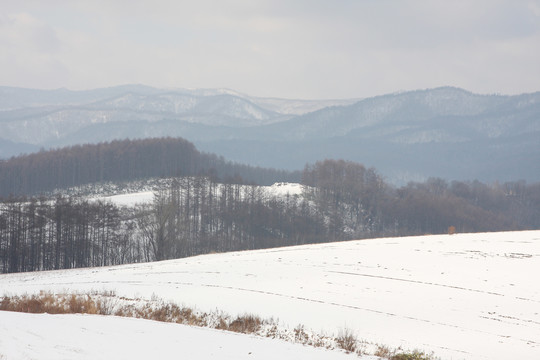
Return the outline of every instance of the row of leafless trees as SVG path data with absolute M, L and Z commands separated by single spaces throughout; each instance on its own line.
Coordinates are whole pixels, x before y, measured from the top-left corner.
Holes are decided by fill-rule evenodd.
M 323 219 L 319 217 L 302 197 L 290 197 L 283 199 L 271 197 L 259 187 L 234 184 L 219 184 L 206 177 L 188 177 L 178 179 L 167 189 L 158 192 L 153 203 L 142 207 L 138 213 L 137 222 L 145 244 L 149 244 L 153 256 L 156 260 L 189 256 L 203 253 L 264 248 L 327 241 L 327 230 Z
M 358 238 L 387 235 L 396 236 L 436 233 L 445 233 L 452 225 L 458 232 L 470 232 L 527 229 L 540 229 L 540 183 L 530 184 L 520 181 L 489 185 L 477 181 L 467 182 L 454 181 L 450 183 L 442 179 L 432 178 L 423 183 L 411 183 L 400 188 L 387 185 L 374 169 L 367 169 L 360 164 L 341 160 L 325 160 L 305 167 L 303 178 L 304 183 L 311 186 L 305 194 L 315 201 L 316 207 L 328 220 L 333 238 Z
M 122 222 L 122 217 L 119 209 L 110 203 L 95 202 L 59 197 L 53 200 L 33 198 L 27 201 L 7 201 L 2 203 L 0 209 L 0 268 L 2 272 L 13 272 L 58 269 L 118 264 L 134 260 L 132 254 L 126 252 L 131 249 L 125 245 L 129 242 L 128 228 L 130 222 Z
M 207 253 L 334 241 L 390 235 L 397 236 L 447 232 L 449 227 L 458 232 L 492 231 L 540 228 L 540 185 L 514 182 L 489 186 L 478 182 L 447 182 L 440 179 L 431 179 L 424 183 L 413 183 L 397 189 L 387 185 L 374 169 L 366 169 L 362 165 L 345 161 L 326 160 L 306 167 L 303 174 L 305 189 L 302 196 L 272 197 L 259 186 L 232 183 L 219 183 L 209 176 L 178 177 L 155 193 L 153 202 L 133 208 L 121 208 L 111 203 L 72 197 L 9 199 L 0 203 L 0 272 L 13 272 L 99 266 L 168 259 Z
M 278 198 L 270 197 L 259 186 L 217 183 L 208 177 L 183 177 L 175 180 L 170 187 L 157 191 L 153 203 L 131 208 L 120 208 L 109 202 L 93 201 L 70 197 L 58 197 L 52 200 L 48 199 L 12 200 L 3 202 L 0 207 L 0 271 L 13 272 L 100 266 L 176 258 L 206 253 L 271 247 L 327 241 L 328 231 L 323 218 L 317 216 L 307 202 L 299 197 Z

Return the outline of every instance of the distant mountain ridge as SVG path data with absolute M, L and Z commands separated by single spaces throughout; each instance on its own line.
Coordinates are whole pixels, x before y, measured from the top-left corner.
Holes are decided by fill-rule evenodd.
M 511 96 L 474 94 L 462 89 L 449 87 L 403 92 L 363 99 L 327 100 L 294 100 L 250 97 L 228 89 L 158 89 L 141 85 L 128 85 L 84 91 L 56 90 L 37 90 L 0 87 L 0 159 L 37 149 L 126 138 L 140 138 L 166 136 L 180 136 L 195 143 L 198 149 L 217 153 L 231 160 L 261 166 L 300 170 L 305 163 L 327 158 L 343 158 L 376 167 L 391 181 L 403 182 L 437 176 L 453 179 L 477 179 L 485 181 L 525 179 L 529 181 L 540 181 L 540 107 L 540 92 Z
M 296 166 L 323 158 L 343 158 L 374 166 L 394 182 L 404 182 L 436 176 L 452 179 L 479 179 L 485 181 L 524 179 L 531 181 L 540 181 L 540 96 L 540 92 L 513 96 L 489 95 L 477 95 L 458 88 L 444 87 L 381 96 L 362 100 L 347 106 L 329 107 L 295 117 L 291 120 L 243 130 L 235 133 L 235 139 L 216 141 L 194 141 L 200 148 L 218 152 L 230 158 L 242 147 L 237 141 L 250 141 L 251 153 L 237 159 L 263 165 L 255 160 L 264 157 L 270 148 L 275 159 L 281 158 Z M 267 166 L 275 166 L 275 163 L 263 163 Z
M 513 124 L 492 120 L 496 117 L 512 116 L 519 112 L 534 110 L 535 114 L 540 107 L 540 93 L 525 95 L 515 97 L 476 95 L 457 88 L 440 88 L 436 89 L 381 96 L 360 101 L 348 106 L 330 107 L 299 116 L 285 124 L 278 124 L 269 128 L 276 127 L 279 134 L 285 125 L 289 130 L 288 136 L 295 139 L 304 138 L 326 138 L 354 134 L 362 137 L 383 136 L 383 134 L 402 135 L 406 130 L 431 128 L 438 129 L 445 124 L 449 131 L 459 130 L 454 121 L 465 118 L 475 120 L 482 117 L 482 121 L 475 121 L 460 125 L 469 125 L 475 130 L 491 137 L 502 135 L 504 129 L 517 129 Z M 526 122 L 521 125 L 526 127 L 525 132 L 540 130 L 540 122 Z M 485 115 L 492 118 L 484 119 Z M 432 141 L 439 141 L 435 137 Z M 327 130 L 321 133 L 322 128 Z M 394 141 L 399 142 L 397 137 Z

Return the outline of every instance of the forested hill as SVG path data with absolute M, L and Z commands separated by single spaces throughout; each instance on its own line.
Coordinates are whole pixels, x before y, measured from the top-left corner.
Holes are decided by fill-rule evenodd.
M 0 196 L 5 197 L 10 196 L 33 195 L 58 189 L 92 183 L 109 182 L 121 182 L 156 177 L 208 175 L 225 182 L 234 178 L 236 182 L 245 182 L 261 184 L 269 184 L 279 181 L 300 181 L 300 173 L 255 167 L 233 163 L 215 155 L 198 151 L 193 144 L 181 138 L 152 138 L 139 140 L 118 140 L 96 144 L 79 145 L 14 157 L 8 160 L 0 160 Z

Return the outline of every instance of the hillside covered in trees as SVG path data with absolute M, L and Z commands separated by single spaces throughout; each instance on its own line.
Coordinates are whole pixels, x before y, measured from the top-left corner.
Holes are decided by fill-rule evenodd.
M 14 157 L 8 160 L 0 160 L 0 196 L 9 196 L 34 195 L 84 184 L 110 182 L 123 182 L 154 177 L 188 176 L 204 174 L 225 181 L 230 181 L 234 178 L 241 178 L 247 182 L 262 184 L 271 184 L 278 181 L 300 181 L 300 173 L 255 167 L 233 163 L 215 155 L 199 152 L 193 144 L 181 138 L 151 138 L 136 140 L 118 140 L 96 144 L 77 145 Z
M 303 193 L 285 196 L 271 195 L 264 186 L 242 184 L 239 175 L 252 180 L 259 176 L 266 181 L 271 177 L 291 176 L 290 173 L 246 167 L 228 163 L 216 157 L 199 153 L 190 143 L 173 139 L 155 139 L 140 141 L 122 141 L 96 146 L 74 147 L 15 158 L 2 164 L 2 178 L 18 179 L 12 174 L 6 174 L 4 169 L 16 169 L 27 176 L 18 180 L 37 191 L 40 171 L 47 171 L 47 166 L 33 162 L 37 159 L 49 159 L 48 165 L 55 168 L 43 176 L 48 182 L 40 190 L 58 188 L 57 183 L 84 183 L 95 177 L 107 181 L 154 176 L 156 172 L 169 177 L 159 186 L 154 188 L 154 201 L 133 207 L 121 206 L 109 201 L 58 193 L 53 195 L 6 197 L 0 204 L 0 272 L 13 272 L 110 265 L 177 258 L 208 253 L 336 241 L 374 237 L 446 233 L 450 227 L 457 232 L 474 232 L 531 229 L 540 229 L 540 184 L 527 184 L 522 181 L 488 185 L 478 182 L 447 182 L 442 179 L 434 179 L 397 188 L 386 183 L 376 170 L 357 163 L 340 160 L 326 160 L 307 165 L 301 175 Z M 137 170 L 136 156 L 149 163 Z M 103 170 L 98 176 L 95 172 L 101 166 Z M 84 157 L 86 148 L 92 152 Z M 95 159 L 108 159 L 101 163 Z M 91 172 L 87 166 L 93 164 Z

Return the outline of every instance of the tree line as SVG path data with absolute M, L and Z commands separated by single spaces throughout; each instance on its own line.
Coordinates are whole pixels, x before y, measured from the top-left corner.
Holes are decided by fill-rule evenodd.
M 13 272 L 101 266 L 170 259 L 209 253 L 367 238 L 372 237 L 446 233 L 450 227 L 459 232 L 540 229 L 540 184 L 527 184 L 521 181 L 490 185 L 477 182 L 447 182 L 441 179 L 434 179 L 397 188 L 390 186 L 375 170 L 356 163 L 340 160 L 325 160 L 305 167 L 302 175 L 303 191 L 302 195 L 272 196 L 260 186 L 242 184 L 242 180 L 222 182 L 209 175 L 175 177 L 165 186 L 155 190 L 153 202 L 133 207 L 121 207 L 109 202 L 74 196 L 30 197 L 8 198 L 0 202 L 0 272 Z
M 193 144 L 181 138 L 149 138 L 132 140 L 117 140 L 95 144 L 77 145 L 14 157 L 7 160 L 0 160 L 0 197 L 37 195 L 60 189 L 94 183 L 130 181 L 154 177 L 190 176 L 203 174 L 211 176 L 222 181 L 237 181 L 240 177 L 243 181 L 261 184 L 271 184 L 278 181 L 300 181 L 300 173 L 256 167 L 234 163 L 216 155 L 199 152 Z
M 129 236 L 131 225 L 127 218 L 122 216 L 119 208 L 110 203 L 96 202 L 59 196 L 55 199 L 38 198 L 10 200 L 2 202 L 0 210 L 0 267 L 3 272 L 13 272 L 61 269 L 119 264 L 138 260 L 127 252 L 126 243 L 130 241 Z
M 439 178 L 431 178 L 422 183 L 412 182 L 398 189 L 386 183 L 374 168 L 367 169 L 360 164 L 341 160 L 325 160 L 305 167 L 303 175 L 303 183 L 308 185 L 307 194 L 315 200 L 317 208 L 324 213 L 336 229 L 335 233 L 348 238 L 359 238 L 379 236 L 396 236 L 446 233 L 451 225 L 457 232 L 474 232 L 531 229 L 540 229 L 540 183 L 528 184 L 524 181 L 518 181 L 489 185 L 476 181 L 465 182 L 459 181 L 448 182 Z
M 327 230 L 324 222 L 301 197 L 290 197 L 281 198 L 269 196 L 260 186 L 231 183 L 218 183 L 207 176 L 176 178 L 169 187 L 157 190 L 152 203 L 129 208 L 102 201 L 90 201 L 84 198 L 58 196 L 54 198 L 9 199 L 0 204 L 0 268 L 2 272 L 16 272 L 102 266 L 177 258 L 207 253 L 273 247 L 327 241 Z

